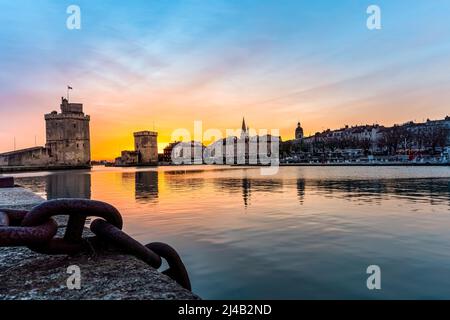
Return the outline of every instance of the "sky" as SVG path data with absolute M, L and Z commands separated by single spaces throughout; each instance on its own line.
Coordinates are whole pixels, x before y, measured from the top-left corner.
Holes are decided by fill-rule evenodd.
M 450 115 L 450 0 L 314 0 L 132 0 L 128 1 L 0 0 L 0 152 L 13 150 L 15 141 L 17 149 L 46 144 L 44 114 L 59 109 L 61 96 L 65 96 L 67 84 L 72 86 L 70 101 L 84 103 L 85 113 L 91 115 L 91 147 L 93 160 L 114 159 L 123 150 L 133 149 L 133 131 L 157 130 L 160 149 L 171 140 L 172 131 L 181 127 L 193 131 L 194 121 L 203 121 L 203 129 L 240 129 L 243 116 L 253 129 L 279 129 L 284 141 L 293 138 L 296 125 L 299 120 L 307 135 L 330 128 L 334 129 L 349 125 L 380 123 L 386 125 L 414 120 L 437 119 Z M 70 30 L 66 27 L 67 7 L 74 4 L 81 8 L 81 30 Z M 367 7 L 374 4 L 381 8 L 381 30 L 370 30 L 366 27 Z

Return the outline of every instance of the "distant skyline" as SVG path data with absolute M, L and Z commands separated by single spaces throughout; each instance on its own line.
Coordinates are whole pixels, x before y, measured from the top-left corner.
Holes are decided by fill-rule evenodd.
M 161 149 L 169 141 L 172 131 L 178 128 L 192 129 L 195 120 L 201 120 L 205 129 L 240 128 L 243 116 L 251 128 L 279 129 L 284 141 L 293 138 L 297 121 L 301 121 L 306 136 L 319 131 L 351 125 L 379 123 L 386 126 L 411 120 L 440 119 L 449 114 L 450 107 L 450 18 L 450 2 L 445 0 L 425 1 L 382 0 L 374 1 L 343 0 L 339 1 L 211 0 L 132 1 L 127 3 L 82 1 L 73 2 L 50 0 L 35 1 L 23 0 L 15 2 L 0 0 L 0 153 L 13 150 L 15 136 L 17 149 L 29 147 L 45 144 L 45 129 L 44 114 L 59 108 L 60 97 L 66 94 L 66 85 L 72 86 L 71 101 L 83 103 L 86 114 L 91 115 L 92 159 L 114 159 L 122 150 L 133 149 L 132 131 L 157 130 Z M 382 30 L 371 31 L 366 28 L 366 8 L 372 4 L 380 5 L 382 13 Z M 71 3 L 81 7 L 82 30 L 67 30 L 66 25 L 66 9 Z

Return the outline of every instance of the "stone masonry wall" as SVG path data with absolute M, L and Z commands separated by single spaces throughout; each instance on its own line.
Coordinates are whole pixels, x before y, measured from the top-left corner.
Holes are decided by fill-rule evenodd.
M 49 164 L 50 160 L 48 153 L 48 150 L 42 147 L 32 148 L 26 149 L 0 154 L 0 167 L 14 166 L 18 167 L 23 166 L 46 166 Z
M 46 148 L 48 148 L 53 163 L 60 165 L 69 165 L 76 166 L 89 165 L 90 163 L 89 117 L 82 114 L 53 114 L 45 115 L 46 125 L 46 131 L 47 141 Z
M 156 132 L 147 131 L 138 132 L 134 133 L 135 145 L 135 149 L 139 154 L 139 164 L 150 164 L 150 165 L 158 163 L 158 155 L 157 136 Z

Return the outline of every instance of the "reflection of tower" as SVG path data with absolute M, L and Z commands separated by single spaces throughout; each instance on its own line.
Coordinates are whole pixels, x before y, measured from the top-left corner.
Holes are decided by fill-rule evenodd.
M 58 173 L 47 176 L 46 181 L 46 191 L 48 200 L 62 198 L 76 198 L 91 199 L 91 175 L 84 173 Z
M 299 140 L 303 139 L 304 135 L 303 128 L 302 129 L 301 124 L 302 123 L 298 122 L 297 127 L 295 131 L 295 139 Z
M 251 193 L 251 180 L 247 178 L 243 178 L 242 183 L 242 194 L 244 202 L 245 207 L 247 207 L 249 204 Z
M 305 179 L 299 179 L 301 178 L 297 179 L 297 193 L 300 204 L 303 204 L 305 196 Z
M 142 172 L 135 172 L 135 199 L 144 202 L 155 202 L 158 198 L 159 189 L 158 186 L 158 171 L 144 171 Z

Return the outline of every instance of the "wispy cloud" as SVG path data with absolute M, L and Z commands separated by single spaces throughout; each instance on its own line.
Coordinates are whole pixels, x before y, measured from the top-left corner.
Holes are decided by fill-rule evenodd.
M 169 141 L 171 130 L 180 127 L 191 127 L 193 120 L 203 120 L 206 126 L 222 128 L 236 127 L 244 114 L 254 127 L 279 127 L 285 139 L 292 137 L 296 121 L 300 119 L 308 133 L 349 123 L 388 123 L 445 116 L 450 100 L 449 66 L 450 41 L 447 35 L 450 28 L 450 21 L 444 18 L 450 6 L 447 2 L 425 2 L 379 1 L 383 11 L 383 30 L 372 33 L 365 28 L 365 1 L 344 0 L 337 4 L 326 1 L 195 1 L 157 1 L 133 2 L 125 5 L 110 1 L 96 2 L 81 0 L 83 30 L 71 32 L 65 29 L 65 5 L 49 0 L 40 2 L 2 3 L 1 20 L 5 22 L 0 30 L 0 136 L 0 151 L 9 150 L 13 136 L 22 135 L 19 146 L 33 145 L 35 133 L 43 140 L 44 132 L 43 113 L 56 109 L 68 83 L 74 87 L 73 99 L 83 102 L 86 110 L 92 117 L 93 157 L 112 157 L 120 150 L 131 144 L 131 131 L 156 127 L 160 133 L 160 141 Z

